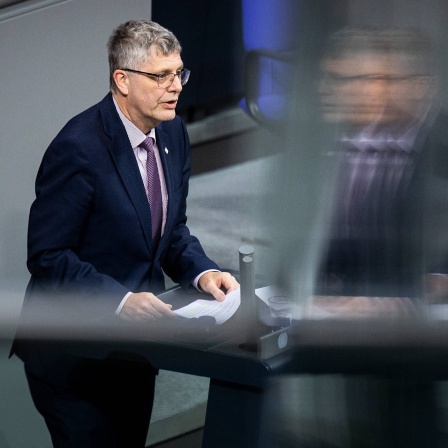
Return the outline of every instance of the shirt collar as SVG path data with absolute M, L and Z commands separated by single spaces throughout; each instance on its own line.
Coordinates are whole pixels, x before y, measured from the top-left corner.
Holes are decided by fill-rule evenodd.
M 118 114 L 124 126 L 130 142 L 133 149 L 137 147 L 148 137 L 152 137 L 156 141 L 155 127 L 147 134 L 145 134 L 139 129 L 124 115 L 119 106 L 114 96 L 113 101 Z
M 356 147 L 362 151 L 371 148 L 381 151 L 393 145 L 409 153 L 413 150 L 418 152 L 419 148 L 416 145 L 416 140 L 419 133 L 428 114 L 428 112 L 426 112 L 421 119 L 400 130 L 386 128 L 377 132 L 376 125 L 369 125 L 354 136 L 349 136 L 345 135 L 340 139 L 345 144 L 349 143 Z

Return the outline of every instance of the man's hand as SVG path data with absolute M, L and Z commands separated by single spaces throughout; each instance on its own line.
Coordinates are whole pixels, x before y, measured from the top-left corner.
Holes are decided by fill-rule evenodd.
M 239 288 L 239 283 L 229 273 L 223 272 L 210 271 L 203 274 L 199 279 L 198 283 L 201 289 L 205 292 L 207 292 L 213 295 L 217 301 L 224 301 L 226 294 Z M 223 292 L 222 287 L 227 292 Z
M 140 321 L 160 319 L 164 317 L 173 317 L 177 315 L 171 310 L 172 305 L 164 303 L 153 294 L 148 292 L 143 292 L 141 293 L 134 293 L 129 296 L 121 310 L 119 316 L 124 319 L 130 321 Z

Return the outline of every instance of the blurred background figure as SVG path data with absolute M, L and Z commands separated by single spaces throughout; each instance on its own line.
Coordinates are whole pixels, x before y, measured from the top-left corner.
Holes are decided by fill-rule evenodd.
M 443 134 L 445 114 L 436 100 L 438 80 L 433 70 L 430 41 L 419 32 L 409 29 L 393 29 L 381 30 L 371 27 L 344 28 L 331 36 L 318 64 L 321 75 L 299 67 L 304 62 L 300 50 L 297 59 L 296 114 L 291 114 L 280 141 L 287 150 L 268 169 L 267 191 L 263 205 L 265 230 L 276 260 L 265 270 L 304 304 L 313 296 L 366 296 L 422 298 L 426 286 L 432 289 L 427 294 L 433 301 L 435 289 L 440 299 L 443 295 L 445 277 L 441 274 L 447 272 L 447 203 L 446 184 L 448 138 Z M 272 275 L 272 264 L 278 268 Z M 308 90 L 315 87 L 314 96 Z M 291 115 L 297 120 L 293 125 Z
M 430 44 L 427 38 L 412 30 L 344 29 L 331 38 L 328 51 L 322 61 L 322 78 L 320 85 L 324 121 L 337 125 L 332 150 L 327 154 L 339 167 L 331 201 L 332 213 L 327 252 L 323 256 L 324 262 L 316 289 L 320 293 L 333 295 L 399 297 L 419 298 L 423 296 L 425 274 L 439 274 L 448 272 L 446 234 L 448 196 L 446 186 L 448 171 L 448 141 L 441 133 L 445 116 L 434 100 L 437 82 L 432 69 Z
M 283 177 L 275 177 L 278 183 L 277 198 L 287 196 L 288 207 L 277 215 L 277 232 L 283 244 L 277 280 L 299 301 L 306 304 L 309 318 L 317 317 L 312 312 L 323 312 L 326 317 L 369 316 L 408 317 L 421 310 L 420 299 L 443 300 L 446 296 L 448 205 L 448 134 L 446 130 L 447 116 L 437 101 L 438 80 L 433 70 L 430 41 L 419 32 L 409 29 L 380 29 L 365 27 L 342 29 L 331 36 L 320 62 L 321 76 L 316 85 L 323 119 L 317 135 L 302 138 L 311 144 L 311 150 L 300 144 L 285 157 Z M 398 378 L 391 371 L 389 376 L 290 376 L 277 379 L 266 412 L 270 422 L 266 447 L 429 447 L 444 446 L 435 383 L 417 378 Z M 304 166 L 314 174 L 300 178 Z M 308 202 L 303 197 L 308 193 L 314 198 Z M 308 133 L 316 132 L 316 128 L 309 127 Z
M 408 210 L 413 214 L 405 216 L 408 220 L 407 227 L 414 225 L 414 232 L 410 234 L 417 249 L 415 253 L 420 257 L 419 269 L 424 271 L 424 281 L 419 289 L 423 289 L 423 295 L 430 303 L 446 301 L 448 296 L 447 274 L 448 270 L 448 215 L 448 134 L 446 126 L 448 115 L 437 99 L 442 92 L 439 88 L 440 80 L 434 75 L 431 46 L 429 39 L 414 31 L 392 30 L 384 34 L 390 45 L 390 63 L 389 104 L 390 125 L 389 138 L 397 147 L 406 151 L 412 157 L 415 167 L 408 170 L 404 178 L 401 196 L 407 195 Z
M 359 289 L 371 288 L 373 278 L 367 278 L 367 275 L 379 276 L 374 264 L 382 266 L 383 260 L 379 261 L 380 254 L 374 254 L 372 250 L 378 250 L 378 241 L 384 238 L 384 225 L 379 229 L 380 221 L 379 203 L 385 198 L 380 193 L 383 172 L 387 162 L 379 155 L 386 154 L 384 143 L 379 131 L 387 121 L 388 57 L 386 43 L 375 29 L 344 29 L 331 37 L 327 51 L 322 60 L 322 78 L 319 85 L 324 120 L 328 123 L 336 124 L 334 142 L 327 155 L 339 169 L 330 203 L 332 210 L 328 255 L 319 281 L 323 285 L 322 294 L 367 295 Z

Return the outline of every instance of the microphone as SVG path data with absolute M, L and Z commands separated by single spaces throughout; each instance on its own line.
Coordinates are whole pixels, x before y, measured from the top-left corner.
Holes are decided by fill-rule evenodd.
M 242 347 L 251 351 L 257 351 L 257 336 L 256 332 L 258 317 L 256 302 L 254 272 L 254 247 L 246 245 L 240 247 L 239 252 L 240 284 L 241 303 L 242 313 L 242 320 L 245 331 L 245 342 Z

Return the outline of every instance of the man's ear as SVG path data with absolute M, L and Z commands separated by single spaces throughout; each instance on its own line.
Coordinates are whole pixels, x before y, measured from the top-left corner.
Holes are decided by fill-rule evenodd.
M 122 95 L 127 96 L 129 91 L 129 78 L 127 74 L 127 73 L 122 70 L 115 70 L 113 74 L 113 78 L 117 89 L 119 90 Z

